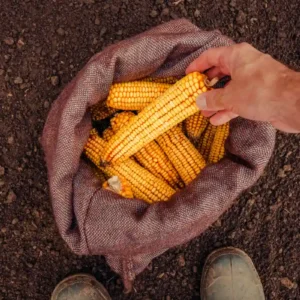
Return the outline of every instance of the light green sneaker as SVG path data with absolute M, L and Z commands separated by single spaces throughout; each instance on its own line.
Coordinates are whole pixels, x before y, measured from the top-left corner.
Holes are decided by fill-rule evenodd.
M 76 274 L 66 278 L 57 285 L 52 294 L 51 300 L 111 300 L 111 298 L 106 290 L 103 285 L 96 280 L 93 276 L 85 274 Z
M 240 249 L 230 247 L 216 250 L 207 258 L 203 271 L 201 282 L 201 300 L 265 300 L 263 289 L 259 276 L 250 257 Z

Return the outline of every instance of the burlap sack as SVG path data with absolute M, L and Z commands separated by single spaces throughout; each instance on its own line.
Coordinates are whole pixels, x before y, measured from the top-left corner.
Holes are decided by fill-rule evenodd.
M 256 181 L 262 172 L 270 157 L 274 146 L 275 133 L 270 125 L 238 119 L 231 122 L 231 134 L 225 146 L 230 156 L 219 163 L 208 167 L 187 187 L 174 195 L 170 201 L 149 206 L 140 200 L 126 200 L 111 192 L 102 189 L 90 169 L 81 159 L 82 150 L 91 129 L 91 120 L 88 108 L 99 101 L 104 101 L 113 82 L 128 81 L 149 76 L 182 76 L 188 64 L 208 48 L 233 44 L 231 40 L 216 31 L 208 32 L 200 29 L 185 20 L 178 20 L 167 23 L 134 37 L 111 46 L 93 57 L 61 94 L 52 106 L 44 129 L 42 142 L 45 153 L 54 215 L 61 236 L 75 253 L 85 255 L 104 255 L 112 269 L 122 276 L 125 286 L 129 288 L 136 275 L 142 271 L 152 259 L 171 247 L 184 243 L 197 236 L 210 226 L 232 203 L 237 196 Z

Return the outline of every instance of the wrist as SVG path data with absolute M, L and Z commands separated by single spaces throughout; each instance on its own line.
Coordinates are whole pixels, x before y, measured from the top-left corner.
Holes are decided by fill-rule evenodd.
M 285 131 L 292 132 L 300 132 L 300 73 L 287 68 L 281 73 L 280 78 L 281 83 L 276 86 L 282 91 L 278 93 L 280 103 L 279 116 L 279 122 L 286 125 L 288 129 Z

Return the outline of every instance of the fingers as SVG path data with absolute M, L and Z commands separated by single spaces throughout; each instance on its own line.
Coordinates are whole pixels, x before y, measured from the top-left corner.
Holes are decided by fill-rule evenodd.
M 207 50 L 201 54 L 198 58 L 191 63 L 186 70 L 186 73 L 190 73 L 196 71 L 203 72 L 206 70 L 216 66 L 219 67 L 221 72 L 227 75 L 230 75 L 229 70 L 228 61 L 227 57 L 229 57 L 229 52 L 231 52 L 231 47 L 221 47 L 217 48 L 214 48 Z
M 224 74 L 220 69 L 219 67 L 214 67 L 210 69 L 205 73 L 210 80 L 216 77 L 220 79 L 224 77 L 229 74 Z
M 218 112 L 216 111 L 201 111 L 201 113 L 204 117 L 209 118 Z
M 224 98 L 225 90 L 224 88 L 222 89 L 216 89 L 199 95 L 196 100 L 196 104 L 200 110 L 211 111 L 216 111 L 223 110 L 225 109 L 224 102 Z
M 216 126 L 224 124 L 237 117 L 238 117 L 238 115 L 232 112 L 227 110 L 222 110 L 224 111 L 220 111 L 215 114 L 210 118 L 210 122 L 211 124 Z

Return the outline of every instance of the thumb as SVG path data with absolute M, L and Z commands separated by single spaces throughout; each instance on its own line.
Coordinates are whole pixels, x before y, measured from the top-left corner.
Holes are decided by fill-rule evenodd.
M 225 94 L 225 90 L 226 89 L 222 88 L 221 89 L 217 89 L 207 92 L 200 94 L 196 99 L 196 103 L 197 107 L 201 110 L 210 111 L 217 111 L 225 109 L 224 102 Z

